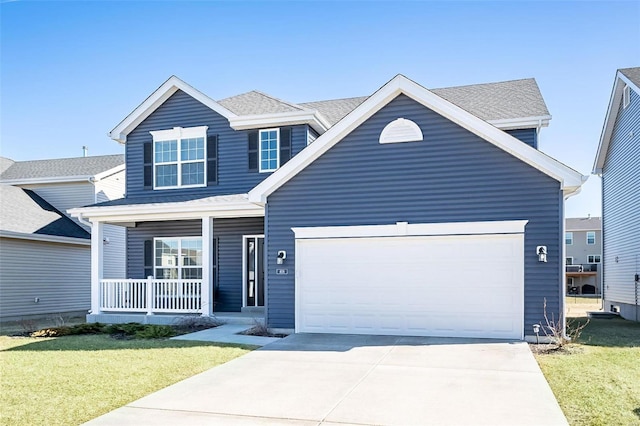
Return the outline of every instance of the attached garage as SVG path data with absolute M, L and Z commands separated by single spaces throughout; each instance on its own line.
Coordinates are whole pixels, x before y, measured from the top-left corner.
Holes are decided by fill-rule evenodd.
M 294 228 L 296 250 L 295 305 L 296 332 L 398 335 L 522 339 L 524 322 L 524 229 L 527 221 L 483 222 L 416 224 L 400 223 L 389 225 Z

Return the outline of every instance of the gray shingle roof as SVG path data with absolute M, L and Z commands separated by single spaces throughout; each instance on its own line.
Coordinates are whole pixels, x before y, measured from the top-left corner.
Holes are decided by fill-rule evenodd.
M 640 87 L 640 67 L 633 67 L 635 68 L 631 68 L 619 69 L 619 70 L 622 74 L 634 83 L 635 85 Z
M 512 119 L 528 117 L 548 116 L 549 112 L 534 78 L 454 87 L 431 89 L 432 92 L 486 121 Z M 238 115 L 247 115 L 290 112 L 308 109 L 317 111 L 333 126 L 368 98 L 368 96 L 308 102 L 294 104 L 278 99 L 257 91 L 253 91 L 217 101 L 223 106 Z
M 15 163 L 14 161 L 8 158 L 0 156 L 0 174 L 4 173 L 7 169 Z
M 33 178 L 45 178 L 69 176 L 94 176 L 100 173 L 124 164 L 124 155 L 119 154 L 113 155 L 69 158 L 26 161 L 22 161 L 16 162 L 12 165 L 0 175 L 0 180 L 28 179 Z
M 290 103 L 255 90 L 249 92 L 234 96 L 218 101 L 219 104 L 238 115 L 248 115 L 263 114 L 278 113 L 295 112 L 305 110 L 301 106 Z
M 77 238 L 90 239 L 90 234 L 48 203 L 34 192 L 32 191 L 9 185 L 0 184 L 0 230 L 26 234 L 50 235 Z
M 602 222 L 600 217 L 589 217 L 585 218 L 565 218 L 565 228 L 567 231 L 590 230 L 602 230 Z
M 529 117 L 548 116 L 549 112 L 543 99 L 535 79 L 526 79 L 446 88 L 432 89 L 432 92 L 484 120 L 500 120 Z
M 339 99 L 302 103 L 300 105 L 310 109 L 316 109 L 329 123 L 332 126 L 353 110 L 369 97 L 359 97 Z

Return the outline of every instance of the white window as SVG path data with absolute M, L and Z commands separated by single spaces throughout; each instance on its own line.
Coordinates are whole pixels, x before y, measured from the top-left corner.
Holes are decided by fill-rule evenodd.
M 259 135 L 259 150 L 260 154 L 259 169 L 260 172 L 269 172 L 277 170 L 279 166 L 279 135 L 280 131 L 277 127 L 276 129 L 270 129 L 260 130 Z
M 599 255 L 589 255 L 587 259 L 587 263 L 600 263 L 601 261 L 601 256 Z
M 179 238 L 154 238 L 154 276 L 158 279 L 202 279 L 202 237 L 183 237 Z
M 573 232 L 566 232 L 565 235 L 565 244 L 568 245 L 572 245 L 573 243 Z
M 165 189 L 183 187 L 197 187 L 206 185 L 206 138 L 207 126 L 184 128 L 177 127 L 169 130 L 155 131 L 150 132 L 153 137 L 154 189 Z
M 595 238 L 596 240 L 595 231 L 588 231 L 586 234 L 586 243 L 589 245 L 593 245 L 596 243 Z
M 626 108 L 630 103 L 630 88 L 626 83 L 623 89 L 623 108 Z
M 566 257 L 566 265 L 573 265 L 573 257 Z

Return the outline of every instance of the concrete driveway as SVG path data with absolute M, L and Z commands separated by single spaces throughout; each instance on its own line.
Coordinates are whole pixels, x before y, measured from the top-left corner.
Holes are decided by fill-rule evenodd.
M 92 425 L 126 425 L 155 424 L 188 425 L 209 424 L 239 425 L 260 424 L 304 425 L 335 424 L 382 425 L 567 425 L 566 420 L 526 343 L 482 340 L 380 336 L 297 334 L 286 338 L 150 395 L 88 423 Z

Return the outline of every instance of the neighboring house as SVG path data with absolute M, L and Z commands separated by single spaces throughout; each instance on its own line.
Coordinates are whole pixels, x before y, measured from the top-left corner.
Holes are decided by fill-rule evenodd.
M 270 328 L 312 332 L 485 337 L 521 339 L 533 334 L 533 324 L 543 321 L 543 305 L 557 317 L 564 305 L 564 199 L 576 193 L 586 177 L 537 150 L 538 133 L 551 119 L 534 79 L 429 90 L 399 74 L 369 97 L 294 104 L 254 91 L 217 102 L 173 76 L 110 132 L 113 139 L 125 145 L 127 164 L 127 198 L 69 211 L 74 216 L 92 221 L 92 311 L 88 321 L 116 321 L 171 322 L 173 315 L 247 310 L 263 317 Z M 117 280 L 103 279 L 101 232 L 108 223 L 127 227 L 127 273 Z
M 567 293 L 583 295 L 601 295 L 602 259 L 602 228 L 601 217 L 587 217 L 585 218 L 567 218 L 565 226 L 565 248 Z
M 0 320 L 8 320 L 55 314 L 86 313 L 90 306 L 90 226 L 66 215 L 67 209 L 124 197 L 125 182 L 124 155 L 100 156 L 16 162 L 0 156 L 0 184 L 2 188 L 0 227 Z M 124 275 L 125 251 L 125 228 L 110 226 L 104 230 L 104 275 L 118 277 Z
M 640 317 L 640 76 L 640 67 L 617 70 L 616 76 L 599 146 L 592 173 L 602 176 L 603 242 L 603 296 L 605 310 L 619 312 L 623 318 L 639 321 Z

